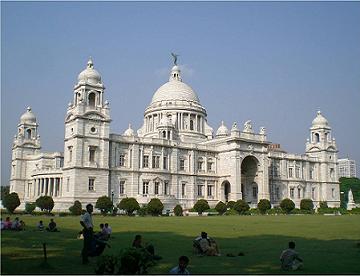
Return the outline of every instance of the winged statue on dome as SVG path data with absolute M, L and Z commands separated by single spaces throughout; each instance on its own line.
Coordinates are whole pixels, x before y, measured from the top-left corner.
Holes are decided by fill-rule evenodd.
M 179 55 L 171 52 L 171 54 L 174 59 L 174 65 L 177 65 L 177 59 Z

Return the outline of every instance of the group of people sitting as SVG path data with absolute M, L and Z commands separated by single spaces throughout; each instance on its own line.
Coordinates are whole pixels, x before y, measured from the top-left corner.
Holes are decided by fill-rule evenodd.
M 25 230 L 25 223 L 23 220 L 19 220 L 19 218 L 17 217 L 13 220 L 15 221 L 11 221 L 10 217 L 6 217 L 5 221 L 4 223 L 1 217 L 1 230 L 11 230 L 18 231 Z
M 50 221 L 47 228 L 45 228 L 45 227 L 42 220 L 40 220 L 37 224 L 37 230 L 42 231 L 47 230 L 45 231 L 52 232 L 59 232 L 59 229 L 58 231 L 57 226 L 54 220 L 55 219 L 50 219 Z

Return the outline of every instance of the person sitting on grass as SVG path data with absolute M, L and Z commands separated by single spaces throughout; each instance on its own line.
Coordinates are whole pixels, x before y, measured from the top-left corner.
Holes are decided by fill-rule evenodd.
M 217 245 L 214 239 L 209 239 L 206 232 L 202 232 L 201 234 L 201 238 L 199 242 L 199 245 L 202 253 L 208 256 L 220 256 L 220 253 Z
M 136 235 L 133 241 L 132 246 L 133 247 L 141 249 L 145 249 L 146 252 L 149 253 L 154 260 L 158 260 L 162 259 L 162 257 L 157 255 L 155 255 L 155 249 L 153 245 L 149 244 L 144 247 L 142 244 L 142 236 L 140 235 Z
M 178 266 L 177 266 L 172 269 L 171 269 L 169 273 L 175 275 L 190 275 L 189 271 L 186 268 L 189 263 L 189 258 L 186 256 L 180 256 Z
M 41 219 L 37 225 L 37 229 L 41 231 L 45 230 L 43 229 L 45 228 L 42 220 Z
M 106 240 L 106 242 L 109 238 L 107 232 L 104 227 L 104 225 L 102 222 L 100 225 L 100 231 L 94 235 L 97 239 L 104 240 Z
M 51 219 L 49 224 L 47 228 L 45 229 L 49 232 L 59 232 L 56 227 L 56 222 L 55 224 L 54 219 Z
M 295 249 L 295 242 L 291 241 L 290 241 L 288 246 L 290 247 L 282 252 L 280 256 L 281 266 L 281 268 L 284 270 L 297 270 L 302 268 L 303 266 L 303 260 L 299 257 L 297 252 L 293 249 Z
M 20 224 L 19 219 L 17 216 L 12 224 L 11 229 L 17 231 L 21 230 L 20 228 Z
M 18 230 L 25 230 L 25 222 L 22 220 L 20 220 L 20 229 Z
M 106 232 L 106 234 L 107 232 L 109 239 L 112 232 L 112 229 L 107 222 L 106 224 L 105 222 L 104 228 Z
M 4 229 L 6 230 L 10 230 L 12 227 L 12 223 L 10 219 L 10 217 L 6 217 L 4 224 Z

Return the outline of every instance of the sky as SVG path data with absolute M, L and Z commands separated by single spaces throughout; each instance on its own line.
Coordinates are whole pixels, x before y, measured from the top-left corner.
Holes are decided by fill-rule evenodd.
M 110 103 L 112 121 L 111 133 L 123 133 L 130 122 L 136 130 L 141 127 L 144 112 L 157 88 L 167 81 L 172 64 L 171 51 L 179 54 L 178 62 L 181 66 L 183 81 L 190 85 L 196 92 L 207 111 L 209 124 L 216 130 L 223 120 L 229 129 L 234 121 L 242 128 L 245 121 L 252 120 L 255 131 L 264 126 L 271 142 L 278 143 L 290 153 L 304 154 L 306 140 L 309 136 L 309 129 L 318 109 L 328 119 L 339 150 L 339 157 L 348 157 L 356 160 L 359 176 L 360 152 L 359 140 L 360 134 L 360 2 L 9 2 L 1 2 L 1 185 L 8 185 L 9 181 L 12 143 L 20 117 L 30 105 L 38 121 L 42 152 L 63 151 L 64 123 L 67 105 L 73 99 L 73 88 L 76 83 L 78 74 L 86 67 L 87 60 L 91 55 L 95 67 L 101 74 L 106 87 L 105 97 Z

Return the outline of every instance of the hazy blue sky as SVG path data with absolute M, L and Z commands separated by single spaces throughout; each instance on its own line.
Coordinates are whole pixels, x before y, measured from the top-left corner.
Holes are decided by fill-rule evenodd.
M 110 102 L 112 119 L 111 132 L 122 133 L 130 121 L 137 130 L 142 125 L 143 113 L 156 89 L 167 81 L 172 62 L 170 52 L 180 53 L 179 63 L 183 65 L 183 80 L 195 90 L 208 113 L 208 121 L 215 131 L 223 119 L 228 127 L 236 120 L 241 127 L 246 120 L 251 119 L 256 132 L 262 126 L 266 126 L 269 140 L 282 145 L 288 152 L 303 153 L 311 124 L 319 107 L 330 123 L 338 145 L 340 158 L 348 156 L 360 163 L 360 2 L 225 2 L 176 2 L 139 3 L 117 2 L 33 2 L 1 2 L 2 10 L 2 46 L 1 151 L 2 184 L 8 184 L 12 142 L 21 115 L 29 105 L 37 116 L 43 151 L 63 151 L 64 123 L 67 104 L 73 97 L 72 88 L 76 82 L 78 73 L 84 69 L 89 56 L 93 57 L 95 67 L 102 75 L 106 90 L 106 97 Z

